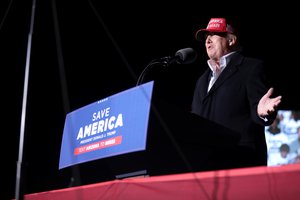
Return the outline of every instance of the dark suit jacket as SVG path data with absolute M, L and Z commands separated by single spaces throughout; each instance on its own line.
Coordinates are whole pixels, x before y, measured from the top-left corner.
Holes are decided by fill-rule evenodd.
M 267 91 L 269 89 L 264 70 L 264 66 L 262 61 L 257 59 L 245 57 L 240 53 L 235 53 L 228 64 L 208 93 L 207 90 L 211 74 L 211 70 L 208 68 L 198 80 L 196 84 L 192 105 L 192 112 L 210 120 L 220 124 L 237 132 L 240 134 L 241 140 L 239 144 L 242 147 L 246 147 L 251 153 L 255 160 L 257 159 L 253 165 L 265 165 L 267 161 L 267 154 L 264 130 L 264 126 L 271 124 L 275 115 L 270 116 L 267 122 L 257 116 L 257 106 L 260 99 Z

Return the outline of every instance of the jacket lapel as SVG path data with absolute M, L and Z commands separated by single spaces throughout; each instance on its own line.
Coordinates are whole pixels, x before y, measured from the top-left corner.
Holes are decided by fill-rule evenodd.
M 237 72 L 238 68 L 238 67 L 241 63 L 243 58 L 238 52 L 235 56 L 233 56 L 231 60 L 226 67 L 209 91 L 206 95 L 204 99 L 204 100 L 209 96 L 215 92 L 219 87 L 235 73 Z

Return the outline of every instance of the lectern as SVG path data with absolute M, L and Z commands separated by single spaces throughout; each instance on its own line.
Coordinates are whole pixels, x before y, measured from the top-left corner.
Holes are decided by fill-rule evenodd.
M 122 154 L 119 154 L 78 164 L 80 171 L 82 184 L 86 184 L 116 179 L 117 178 L 127 178 L 137 176 L 151 176 L 204 171 L 213 170 L 235 168 L 235 163 L 239 162 L 235 154 L 238 150 L 239 134 L 224 127 L 180 108 L 160 98 L 156 93 L 155 82 L 149 103 L 150 107 L 148 115 L 146 147 L 145 149 Z M 138 90 L 141 88 L 137 87 L 133 90 Z

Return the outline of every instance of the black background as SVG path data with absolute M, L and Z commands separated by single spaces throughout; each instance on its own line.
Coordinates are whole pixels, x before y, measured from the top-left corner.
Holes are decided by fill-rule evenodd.
M 262 6 L 261 2 L 241 1 L 237 4 L 226 1 L 221 3 L 214 1 L 209 2 L 195 1 L 174 2 L 170 1 L 142 1 L 138 2 L 116 1 L 86 1 L 82 0 L 72 1 L 60 0 L 62 1 L 36 0 L 33 39 L 29 43 L 29 31 L 32 6 L 32 1 L 27 0 L 3 1 L 0 6 L 0 15 L 1 25 L 0 29 L 1 95 L 2 116 L 1 131 L 2 144 L 1 181 L 0 199 L 12 199 L 14 195 L 19 146 L 19 142 L 26 61 L 29 54 L 30 58 L 29 73 L 23 155 L 22 160 L 24 183 L 23 193 L 31 193 L 66 187 L 70 184 L 71 169 L 58 170 L 58 165 L 62 133 L 66 113 L 103 98 L 135 86 L 137 78 L 151 60 L 165 56 L 173 56 L 177 50 L 188 47 L 194 48 L 199 55 L 195 63 L 188 65 L 173 65 L 162 74 L 166 91 L 165 95 L 178 106 L 188 110 L 190 106 L 194 84 L 199 75 L 205 70 L 200 63 L 206 62 L 207 58 L 202 44 L 194 40 L 194 35 L 198 28 L 206 27 L 210 17 L 229 17 L 234 19 L 240 27 L 245 54 L 265 60 L 268 74 L 276 93 L 284 96 L 279 109 L 299 109 L 299 49 L 299 38 L 298 34 L 299 20 L 297 6 L 287 2 Z M 55 29 L 54 14 L 57 14 L 58 29 Z M 65 73 L 63 80 L 61 71 L 62 67 Z M 64 82 L 67 87 L 62 90 Z

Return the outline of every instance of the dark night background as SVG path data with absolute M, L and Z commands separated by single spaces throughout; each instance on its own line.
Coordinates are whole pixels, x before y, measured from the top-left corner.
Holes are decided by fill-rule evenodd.
M 137 78 L 150 61 L 156 58 L 174 55 L 177 50 L 187 47 L 192 47 L 198 52 L 198 58 L 195 63 L 187 65 L 175 65 L 163 71 L 162 87 L 166 89 L 165 95 L 171 102 L 184 109 L 189 109 L 194 85 L 198 76 L 206 69 L 200 66 L 207 58 L 202 44 L 193 39 L 198 28 L 205 27 L 211 17 L 229 17 L 235 19 L 241 29 L 244 54 L 265 60 L 268 74 L 276 93 L 283 96 L 280 109 L 300 109 L 298 69 L 299 48 L 299 38 L 298 34 L 299 18 L 295 5 L 287 2 L 262 6 L 260 2 L 242 1 L 237 5 L 227 1 L 221 2 L 186 1 L 176 3 L 172 1 L 148 1 L 128 2 L 83 0 L 67 1 L 36 0 L 34 31 L 32 36 L 26 116 L 22 175 L 24 182 L 22 190 L 26 194 L 68 187 L 72 173 L 71 169 L 58 170 L 58 164 L 62 134 L 66 113 L 88 104 L 135 86 Z M 2 146 L 2 156 L 0 177 L 1 183 L 0 199 L 10 199 L 14 198 L 22 108 L 23 92 L 28 39 L 32 6 L 32 0 L 1 0 L 0 13 L 1 92 L 2 120 L 1 130 Z

